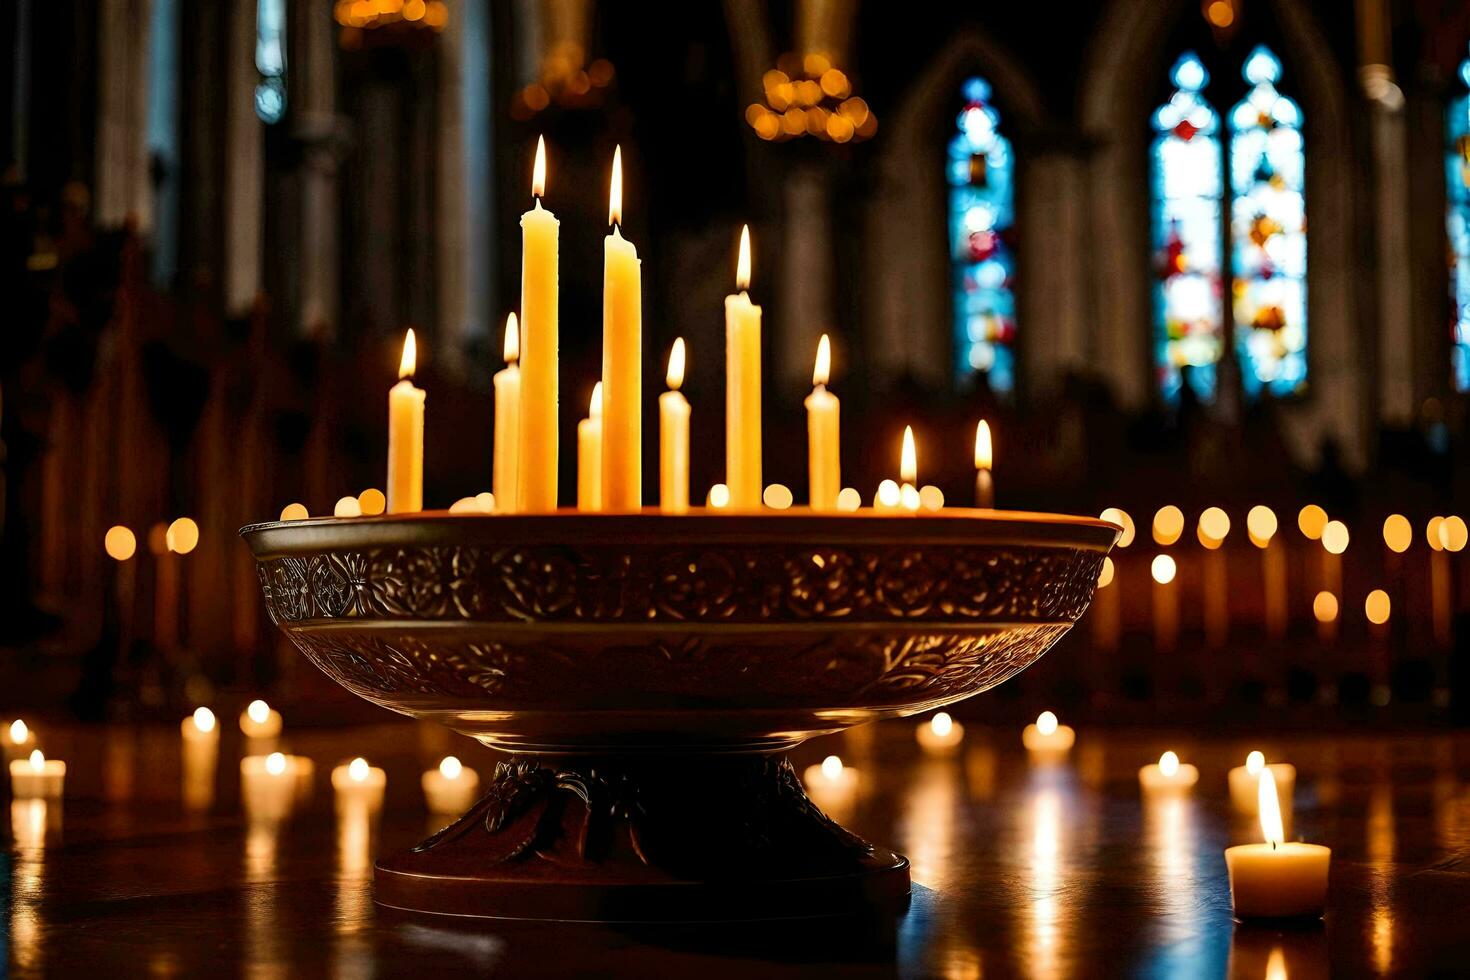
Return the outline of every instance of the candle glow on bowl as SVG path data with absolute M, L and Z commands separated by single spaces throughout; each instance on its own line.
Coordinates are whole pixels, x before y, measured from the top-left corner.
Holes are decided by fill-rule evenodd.
M 14 799 L 59 799 L 62 795 L 67 768 L 64 761 L 45 758 L 40 749 L 34 749 L 26 759 L 17 759 L 10 762 L 12 792 Z
M 1048 710 L 1042 712 L 1034 723 L 1028 725 L 1023 729 L 1022 742 L 1033 761 L 1042 762 L 1061 761 L 1070 750 L 1075 742 L 1075 730 L 1069 726 L 1060 724 L 1056 715 Z
M 437 815 L 458 815 L 469 809 L 478 797 L 479 777 L 475 770 L 464 767 L 458 759 L 451 755 L 442 759 L 437 767 L 426 771 L 422 774 L 421 783 L 426 803 L 430 812 Z
M 266 739 L 278 737 L 282 729 L 282 716 L 264 700 L 256 699 L 251 702 L 239 718 L 239 726 L 245 737 Z
M 1138 773 L 1141 789 L 1146 793 L 1185 793 L 1197 783 L 1199 776 L 1198 768 L 1192 764 L 1181 763 L 1177 754 L 1172 751 L 1166 751 L 1161 756 L 1158 762 L 1141 767 Z
M 1233 846 L 1226 849 L 1225 855 L 1235 916 L 1239 919 L 1269 919 L 1320 918 L 1324 911 L 1331 851 L 1325 846 L 1285 841 L 1274 776 L 1267 767 L 1259 777 L 1258 810 L 1264 843 Z
M 1264 753 L 1254 750 L 1249 753 L 1243 766 L 1233 767 L 1228 774 L 1229 793 L 1234 810 L 1245 817 L 1258 818 L 1261 773 L 1269 769 L 1277 789 L 1278 808 L 1283 816 L 1284 824 L 1289 827 L 1292 815 L 1296 774 L 1295 766 L 1287 763 L 1271 763 L 1268 767 Z
M 957 750 L 964 738 L 964 726 L 953 719 L 948 713 L 942 711 L 936 713 L 928 722 L 922 723 L 916 728 L 916 739 L 925 752 L 932 755 L 946 756 L 951 755 Z

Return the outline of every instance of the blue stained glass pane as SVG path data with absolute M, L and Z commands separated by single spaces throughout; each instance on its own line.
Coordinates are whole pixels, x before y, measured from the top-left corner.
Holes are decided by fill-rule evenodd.
M 1446 170 L 1448 257 L 1450 266 L 1452 363 L 1450 372 L 1457 391 L 1470 391 L 1470 93 L 1463 93 L 1448 107 L 1446 125 Z M 1461 64 L 1461 79 L 1470 87 L 1470 58 Z
M 1252 399 L 1264 391 L 1280 396 L 1301 392 L 1307 384 L 1306 227 L 1304 204 L 1304 149 L 1299 106 L 1274 88 L 1281 75 L 1281 62 L 1267 47 L 1257 46 L 1248 57 L 1242 73 L 1253 89 L 1230 111 L 1230 153 L 1232 272 L 1232 305 L 1236 348 L 1245 394 Z
M 991 102 L 991 88 L 984 79 L 972 76 L 960 87 L 965 103 L 956 118 L 956 131 L 949 144 L 946 172 L 950 189 L 949 222 L 958 378 L 963 380 L 978 372 L 985 374 L 992 389 L 1005 394 L 1014 390 L 1016 325 L 1014 231 L 1014 157 L 1010 142 L 1001 132 L 1000 114 Z
M 1202 402 L 1214 399 L 1217 364 L 1222 353 L 1221 212 L 1223 169 L 1218 113 L 1199 95 L 1209 76 L 1199 58 L 1189 51 L 1175 65 L 1170 75 L 1178 89 L 1154 114 L 1155 138 L 1151 148 L 1152 202 L 1152 241 L 1155 259 L 1154 313 L 1154 359 L 1157 382 L 1166 401 L 1177 402 L 1185 382 Z

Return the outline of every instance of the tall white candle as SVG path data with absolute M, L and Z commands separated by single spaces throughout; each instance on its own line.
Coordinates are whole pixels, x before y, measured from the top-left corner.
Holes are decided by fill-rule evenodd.
M 982 419 L 977 426 L 974 459 L 976 474 L 975 506 L 979 508 L 994 508 L 994 485 L 992 473 L 993 459 L 993 448 L 991 432 L 987 421 Z
M 613 231 L 605 240 L 603 331 L 603 372 L 602 477 L 601 505 L 604 510 L 635 511 L 642 507 L 642 355 L 641 264 L 635 247 L 621 236 L 622 204 L 622 172 L 620 146 L 615 151 L 610 192 L 609 222 Z
M 689 508 L 690 405 L 680 390 L 685 372 L 685 346 L 682 338 L 676 338 L 670 354 L 666 378 L 669 390 L 659 396 L 660 423 L 660 509 L 666 513 L 685 513 Z
M 533 177 L 534 207 L 522 215 L 523 253 L 521 302 L 520 307 L 521 342 L 522 402 L 525 409 L 520 412 L 519 491 L 515 498 L 518 510 L 541 514 L 557 509 L 559 435 L 558 431 L 559 403 L 558 378 L 559 350 L 559 221 L 541 205 L 546 183 L 546 157 L 544 137 L 538 140 Z
M 763 489 L 762 458 L 761 308 L 752 303 L 747 292 L 751 278 L 751 255 L 749 229 L 746 225 L 742 230 L 736 277 L 737 293 L 727 296 L 725 302 L 727 351 L 726 378 L 726 481 L 729 488 L 731 508 L 754 511 L 760 507 Z
M 837 507 L 837 497 L 841 490 L 840 459 L 840 402 L 827 388 L 831 365 L 830 340 L 824 333 L 819 342 L 813 374 L 813 390 L 804 401 L 807 412 L 808 432 L 809 504 L 814 511 L 834 511 Z
M 518 362 L 520 351 L 520 331 L 516 314 L 512 312 L 507 317 L 503 348 L 506 367 L 493 376 L 495 406 L 493 461 L 493 489 L 499 510 L 512 513 L 518 512 L 520 442 L 521 372 Z
M 389 408 L 387 507 L 389 514 L 422 511 L 425 391 L 415 386 L 412 379 L 416 369 L 416 344 L 413 330 L 409 329 L 406 335 L 399 370 L 399 382 L 390 389 Z

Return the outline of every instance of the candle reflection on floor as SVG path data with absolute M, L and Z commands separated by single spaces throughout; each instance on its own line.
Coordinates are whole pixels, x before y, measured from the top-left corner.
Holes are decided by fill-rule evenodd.
M 954 766 L 945 761 L 929 759 L 918 765 L 914 782 L 905 796 L 906 806 L 899 827 L 901 849 L 910 859 L 912 881 L 916 884 L 942 891 L 948 881 L 948 872 L 951 861 L 959 774 Z
M 367 976 L 373 973 L 372 945 L 368 936 L 374 923 L 371 881 L 377 834 L 377 808 L 362 798 L 339 798 L 336 807 L 337 831 L 337 870 L 334 901 L 334 932 L 333 961 L 334 973 L 339 976 Z
M 1044 980 L 1062 975 L 1062 965 L 1065 959 L 1062 947 L 1061 912 L 1064 858 L 1062 820 L 1064 797 L 1061 770 L 1033 770 L 1029 804 L 1019 811 L 1025 829 L 1029 829 L 1030 906 L 1028 928 L 1022 944 L 1031 967 L 1030 976 Z
M 1374 967 L 1381 974 L 1388 974 L 1393 967 L 1394 949 L 1394 933 L 1392 880 L 1396 849 L 1396 832 L 1390 771 L 1382 766 L 1369 798 L 1367 820 L 1367 858 L 1372 870 L 1370 889 L 1372 896 L 1371 929 L 1370 942 Z
M 1227 972 L 1228 980 L 1317 980 L 1331 976 L 1330 965 L 1325 934 L 1321 929 L 1285 929 L 1239 924 L 1232 933 Z

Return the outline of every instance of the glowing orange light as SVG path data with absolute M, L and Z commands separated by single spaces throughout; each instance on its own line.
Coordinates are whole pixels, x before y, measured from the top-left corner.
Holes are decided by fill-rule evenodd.
M 1268 768 L 1263 768 L 1259 776 L 1258 810 L 1260 823 L 1265 841 L 1275 846 L 1284 842 L 1284 833 L 1278 795 L 1273 772 Z
M 620 225 L 622 218 L 623 188 L 623 179 L 620 144 L 615 149 L 610 187 L 609 225 Z
M 684 379 L 686 364 L 686 357 L 685 344 L 681 336 L 674 341 L 669 357 L 666 378 L 668 389 L 675 392 L 680 388 Z
M 729 506 L 730 498 L 729 487 L 723 483 L 717 483 L 712 486 L 708 495 L 708 504 L 711 508 L 718 509 L 722 509 Z
M 1058 725 L 1058 718 L 1052 711 L 1046 710 L 1039 715 L 1035 724 L 1039 733 L 1043 735 L 1052 735 L 1057 731 Z
M 1375 589 L 1369 593 L 1365 600 L 1365 614 L 1370 623 L 1381 626 L 1389 620 L 1391 611 L 1391 601 L 1387 592 L 1381 589 Z
M 308 509 L 302 504 L 298 502 L 294 502 L 287 505 L 282 510 L 279 518 L 281 522 L 306 519 L 309 515 Z
M 1427 542 L 1434 551 L 1443 551 L 1442 534 L 1442 526 L 1445 519 L 1441 516 L 1434 516 L 1429 521 L 1426 528 L 1426 534 Z
M 1348 529 L 1342 521 L 1332 519 L 1323 528 L 1320 537 L 1324 548 L 1331 554 L 1340 555 L 1345 551 L 1349 543 L 1350 537 Z
M 1412 542 L 1413 532 L 1411 522 L 1402 514 L 1391 514 L 1385 520 L 1383 526 L 1383 536 L 1385 544 L 1391 551 L 1401 554 L 1406 551 Z
M 1320 538 L 1328 521 L 1328 517 L 1324 509 L 1315 504 L 1308 504 L 1299 510 L 1298 521 L 1298 527 L 1302 534 L 1309 539 L 1316 540 Z
M 1213 26 L 1219 28 L 1229 27 L 1234 21 L 1235 15 L 1232 5 L 1226 0 L 1212 0 L 1206 10 L 1206 17 Z
M 1463 519 L 1455 514 L 1443 519 L 1440 526 L 1439 537 L 1444 549 L 1451 552 L 1461 552 L 1470 541 L 1470 530 Z
M 736 283 L 737 289 L 743 291 L 748 290 L 752 275 L 752 265 L 749 226 L 745 224 L 742 229 L 737 262 Z
M 1266 548 L 1278 529 L 1277 517 L 1271 509 L 1264 505 L 1256 505 L 1249 510 L 1247 517 L 1247 532 L 1253 544 L 1260 548 Z
M 1176 543 L 1183 532 L 1184 522 L 1184 516 L 1179 507 L 1172 505 L 1167 505 L 1158 510 L 1154 517 L 1152 527 L 1152 535 L 1156 543 L 1166 546 Z
M 544 196 L 546 181 L 546 153 L 544 136 L 539 136 L 538 140 L 533 169 L 532 192 L 534 197 L 539 198 Z
M 815 361 L 813 376 L 813 387 L 825 386 L 829 381 L 831 362 L 831 354 L 829 336 L 824 333 L 820 338 Z
M 1320 591 L 1313 600 L 1313 614 L 1317 621 L 1323 623 L 1328 623 L 1336 620 L 1339 612 L 1339 605 L 1337 597 L 1333 593 L 1326 591 Z
M 1231 525 L 1230 519 L 1225 511 L 1218 507 L 1210 507 L 1201 513 L 1198 524 L 1199 530 L 1202 536 L 1217 542 L 1223 541 L 1228 535 Z
M 398 375 L 399 379 L 410 378 L 416 373 L 416 342 L 413 329 L 409 328 L 406 333 L 400 363 Z
M 600 381 L 595 384 L 590 397 L 589 406 L 589 418 L 598 419 L 602 417 L 603 411 L 603 391 L 602 382 Z
M 1136 528 L 1130 515 L 1119 508 L 1111 507 L 1102 511 L 1100 519 L 1119 525 L 1122 529 L 1115 547 L 1124 548 L 1133 543 L 1136 533 Z
M 104 547 L 108 556 L 120 562 L 130 559 L 136 553 L 136 538 L 133 532 L 127 527 L 119 525 L 111 528 L 106 532 L 104 539 Z
M 1177 573 L 1177 566 L 1173 558 L 1166 554 L 1161 554 L 1154 557 L 1151 564 L 1151 573 L 1153 578 L 1158 584 L 1165 585 L 1170 584 L 1174 579 Z
M 197 545 L 199 540 L 199 529 L 195 521 L 187 517 L 180 517 L 170 524 L 166 533 L 166 543 L 169 550 L 181 555 L 189 554 Z
M 1115 567 L 1110 557 L 1105 557 L 1099 576 L 1097 583 L 1097 588 L 1104 588 L 1108 586 L 1113 582 L 1115 575 Z
M 765 506 L 775 510 L 785 510 L 790 508 L 794 501 L 794 497 L 790 489 L 782 484 L 771 484 L 764 489 L 762 497 Z
M 375 488 L 369 488 L 362 491 L 358 496 L 359 507 L 362 515 L 367 516 L 377 516 L 384 513 L 386 506 L 386 498 L 383 492 Z

